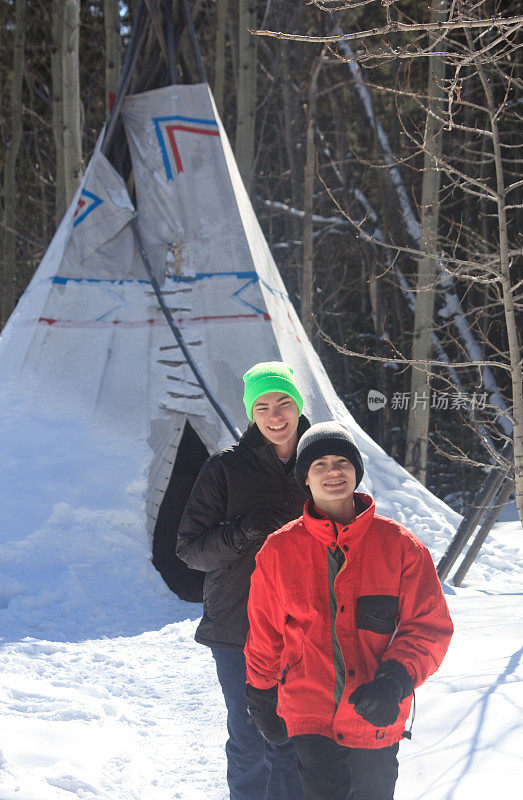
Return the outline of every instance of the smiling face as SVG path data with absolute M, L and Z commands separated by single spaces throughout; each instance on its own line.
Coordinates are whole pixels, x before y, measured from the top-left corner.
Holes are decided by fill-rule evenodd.
M 356 474 L 354 466 L 348 459 L 338 455 L 326 455 L 313 461 L 309 469 L 305 483 L 311 491 L 315 505 L 320 509 L 329 514 L 334 507 L 342 506 L 353 507 L 353 496 L 356 486 Z
M 297 405 L 289 395 L 277 392 L 271 392 L 260 396 L 253 404 L 252 413 L 252 418 L 265 438 L 275 447 L 278 457 L 287 458 L 293 454 L 297 441 L 297 432 L 299 417 Z

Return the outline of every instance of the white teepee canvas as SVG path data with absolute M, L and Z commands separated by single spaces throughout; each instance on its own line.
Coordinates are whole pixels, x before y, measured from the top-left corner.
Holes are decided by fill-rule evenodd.
M 403 522 L 432 547 L 441 550 L 449 539 L 456 516 L 397 464 L 358 426 L 338 397 L 293 308 L 247 196 L 207 84 L 172 86 L 125 98 L 122 114 L 133 165 L 135 206 L 122 179 L 97 147 L 72 207 L 68 211 L 41 264 L 0 338 L 0 432 L 7 455 L 0 464 L 3 502 L 0 511 L 0 541 L 17 541 L 45 524 L 57 503 L 100 510 L 115 508 L 130 512 L 151 538 L 187 421 L 210 453 L 231 442 L 231 434 L 202 391 L 159 307 L 130 228 L 135 217 L 149 260 L 171 314 L 214 397 L 241 431 L 248 424 L 242 402 L 242 374 L 255 362 L 281 359 L 292 365 L 305 400 L 304 412 L 312 422 L 335 418 L 350 427 L 363 454 L 366 472 L 363 485 L 376 499 L 378 510 Z M 46 451 L 34 450 L 45 431 Z

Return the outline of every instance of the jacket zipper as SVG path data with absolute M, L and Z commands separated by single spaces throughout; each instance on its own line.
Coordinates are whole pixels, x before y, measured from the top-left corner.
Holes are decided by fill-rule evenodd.
M 287 663 L 283 669 L 281 677 L 278 682 L 282 685 L 284 684 L 287 676 L 288 671 L 294 667 L 299 663 L 300 663 L 303 657 L 303 654 L 297 661 L 290 665 Z

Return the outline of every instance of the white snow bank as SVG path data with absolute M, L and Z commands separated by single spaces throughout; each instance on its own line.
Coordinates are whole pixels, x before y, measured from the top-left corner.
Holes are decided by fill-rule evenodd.
M 28 536 L 14 540 L 7 540 L 0 544 L 0 561 L 4 566 L 0 579 L 0 618 L 2 626 L 2 638 L 13 640 L 29 635 L 58 640 L 77 641 L 81 639 L 123 634 L 128 635 L 165 625 L 178 615 L 180 602 L 168 589 L 151 563 L 150 543 L 144 531 L 142 518 L 129 510 L 92 511 L 86 508 L 72 508 L 68 503 L 58 503 L 44 526 Z M 198 613 L 194 606 L 192 618 Z

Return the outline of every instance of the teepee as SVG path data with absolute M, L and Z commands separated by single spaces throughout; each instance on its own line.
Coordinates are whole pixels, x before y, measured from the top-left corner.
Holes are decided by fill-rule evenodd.
M 114 507 L 138 514 L 150 538 L 151 556 L 169 586 L 185 599 L 199 599 L 200 575 L 187 570 L 174 556 L 177 525 L 192 484 L 207 455 L 229 444 L 247 422 L 242 402 L 242 374 L 257 361 L 284 360 L 293 366 L 311 422 L 335 418 L 351 428 L 365 460 L 364 488 L 374 495 L 379 510 L 400 520 L 430 545 L 446 542 L 452 530 L 450 510 L 400 467 L 358 426 L 337 395 L 293 308 L 243 185 L 207 83 L 175 84 L 128 94 L 131 66 L 128 62 L 112 119 L 100 139 L 77 194 L 35 275 L 0 337 L 0 426 L 6 441 L 11 430 L 23 431 L 17 444 L 17 458 L 3 464 L 4 496 L 1 526 L 15 538 L 42 524 L 57 501 L 92 509 Z M 132 182 L 122 167 L 124 151 L 131 157 Z M 34 441 L 42 441 L 43 430 L 48 447 L 35 453 Z

